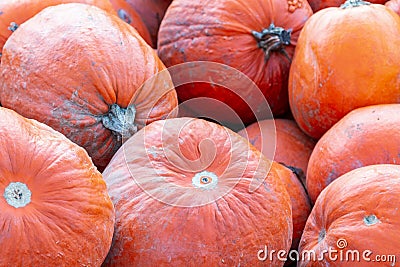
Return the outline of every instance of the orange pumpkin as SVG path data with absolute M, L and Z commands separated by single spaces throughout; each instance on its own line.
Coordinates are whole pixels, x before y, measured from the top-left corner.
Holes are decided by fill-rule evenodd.
M 112 13 L 115 13 L 114 9 L 109 0 L 39 0 L 5 0 L 0 2 L 0 53 L 8 38 L 17 27 L 38 13 L 46 7 L 53 6 L 65 3 L 83 3 L 93 5 Z
M 110 0 L 110 1 L 113 6 L 119 17 L 127 23 L 134 27 L 148 44 L 152 46 L 153 46 L 153 43 L 151 39 L 150 34 L 147 28 L 142 19 L 133 7 L 132 7 L 124 0 Z
M 291 199 L 292 209 L 293 231 L 292 245 L 291 249 L 297 249 L 304 226 L 311 210 L 311 206 L 309 198 L 303 184 L 305 184 L 305 172 L 307 168 L 308 160 L 314 146 L 314 141 L 307 136 L 299 129 L 294 121 L 283 119 L 277 119 L 273 120 L 266 120 L 255 123 L 238 132 L 238 134 L 248 139 L 250 143 L 263 153 L 268 158 L 273 158 L 275 161 L 283 164 L 274 163 L 279 171 L 290 173 L 285 175 L 281 175 Z M 273 141 L 276 137 L 276 142 Z
M 395 12 L 399 15 L 400 15 L 400 1 L 398 0 L 390 0 L 386 2 L 385 5 L 387 7 Z
M 369 4 L 356 0 L 347 2 L 343 7 L 324 9 L 314 14 L 307 22 L 300 35 L 291 67 L 289 81 L 289 97 L 291 109 L 294 117 L 300 128 L 311 137 L 318 139 L 331 127 L 345 115 L 355 108 L 377 104 L 400 103 L 400 63 L 400 52 L 398 48 L 400 44 L 400 17 L 383 5 Z
M 295 170 L 305 185 L 305 177 L 309 159 L 315 145 L 315 141 L 302 132 L 293 120 L 283 119 L 277 119 L 273 120 L 265 120 L 255 123 L 240 131 L 238 133 L 249 140 L 251 144 L 264 153 L 264 155 Z M 275 143 L 271 141 L 276 137 L 276 148 L 273 147 Z M 271 155 L 272 151 L 275 154 Z
M 115 217 L 113 205 L 108 195 L 106 185 L 101 175 L 96 169 L 85 150 L 70 141 L 66 137 L 47 126 L 36 121 L 27 119 L 8 109 L 0 108 L 0 233 L 0 266 L 100 266 L 104 260 L 110 248 L 113 234 Z
M 82 4 L 66 4 L 47 8 L 21 26 L 8 40 L 4 47 L 1 64 L 0 97 L 2 106 L 14 109 L 23 116 L 35 119 L 47 124 L 65 135 L 73 141 L 86 149 L 98 168 L 104 168 L 121 144 L 122 137 L 129 137 L 146 124 L 165 117 L 177 106 L 177 99 L 170 76 L 165 67 L 151 47 L 147 45 L 134 29 L 116 16 L 111 15 L 96 7 Z
M 316 12 L 322 9 L 330 7 L 338 7 L 342 4 L 345 3 L 345 0 L 308 0 L 308 2 L 310 5 L 313 11 Z M 375 4 L 386 4 L 384 3 L 388 0 L 371 0 L 367 2 L 369 2 Z
M 279 174 L 279 176 L 285 184 L 285 185 L 290 197 L 292 208 L 292 212 L 293 232 L 291 250 L 297 250 L 303 231 L 305 225 L 308 217 L 311 211 L 311 204 L 308 196 L 303 185 L 300 181 L 296 174 L 286 167 L 278 163 L 273 162 L 273 166 Z
M 307 188 L 311 199 L 314 202 L 322 190 L 338 177 L 352 170 L 353 169 L 369 165 L 386 163 L 391 164 L 400 164 L 400 118 L 398 115 L 400 112 L 400 104 L 388 104 L 365 107 L 357 109 L 351 112 L 343 118 L 336 124 L 318 141 L 310 158 L 307 174 Z
M 400 205 L 400 165 L 372 165 L 353 170 L 340 177 L 323 190 L 317 200 L 308 220 L 300 243 L 299 254 L 304 255 L 304 259 L 300 258 L 299 267 L 308 266 L 353 266 L 357 267 L 372 266 L 395 266 L 396 261 L 395 257 L 399 253 L 400 242 L 399 238 L 400 220 L 398 209 Z
M 256 121 L 255 111 L 262 119 L 266 119 L 266 98 L 274 115 L 286 113 L 288 107 L 287 82 L 290 63 L 299 33 L 305 22 L 313 12 L 306 1 L 254 0 L 247 1 L 229 0 L 220 1 L 206 0 L 194 1 L 190 0 L 174 0 L 169 7 L 161 24 L 158 38 L 158 54 L 168 68 L 186 62 L 204 61 L 221 63 L 236 69 L 249 77 L 259 88 L 255 88 L 241 81 L 235 84 L 232 73 L 223 74 L 222 78 L 232 84 L 228 89 L 216 83 L 217 78 L 221 73 L 209 73 L 209 83 L 193 82 L 177 87 L 178 98 L 181 102 L 200 97 L 217 100 L 232 108 L 246 125 Z M 233 123 L 234 118 L 221 111 L 221 107 L 209 104 L 206 109 L 211 113 L 216 114 L 214 119 L 226 125 Z M 193 108 L 193 114 L 201 114 L 204 109 L 204 104 Z M 190 74 L 195 80 L 198 75 L 194 74 Z
M 116 227 L 111 250 L 103 266 L 215 266 L 223 264 L 230 266 L 282 266 L 283 262 L 275 258 L 266 257 L 266 261 L 260 261 L 257 257 L 264 258 L 263 251 L 266 245 L 271 249 L 288 251 L 291 244 L 292 228 L 290 199 L 281 176 L 291 175 L 291 172 L 283 171 L 268 160 L 257 150 L 237 134 L 222 126 L 204 120 L 192 118 L 177 118 L 157 121 L 145 127 L 124 143 L 105 170 L 103 176 L 107 184 L 109 193 L 116 209 Z
M 144 24 L 146 25 L 152 39 L 153 47 L 157 47 L 157 38 L 160 25 L 163 18 L 167 9 L 172 1 L 173 0 L 125 0 L 130 6 L 134 8 L 143 20 Z

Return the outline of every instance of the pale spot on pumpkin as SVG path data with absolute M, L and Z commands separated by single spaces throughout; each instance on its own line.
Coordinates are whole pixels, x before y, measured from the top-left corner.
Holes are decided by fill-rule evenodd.
M 324 241 L 324 239 L 326 235 L 326 230 L 324 229 L 322 229 L 319 234 L 318 237 L 318 242 L 321 242 L 323 239 Z
M 11 22 L 9 28 L 8 26 L 8 30 L 13 31 L 11 32 L 15 32 L 19 26 L 17 23 L 13 22 Z
M 381 222 L 379 220 L 375 215 L 372 214 L 372 215 L 365 216 L 363 220 L 364 224 L 368 226 L 371 226 Z
M 302 1 L 304 0 L 289 0 L 288 3 L 288 11 L 292 13 L 297 9 L 302 7 Z
M 123 9 L 119 9 L 117 12 L 119 17 L 120 18 L 124 21 L 129 24 L 131 24 L 132 20 L 132 19 L 127 12 Z

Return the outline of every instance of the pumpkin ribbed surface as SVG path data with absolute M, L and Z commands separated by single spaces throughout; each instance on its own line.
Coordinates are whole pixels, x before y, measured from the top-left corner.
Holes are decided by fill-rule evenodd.
M 230 130 L 216 124 L 199 119 L 187 118 L 180 118 L 155 122 L 145 127 L 126 142 L 116 154 L 103 174 L 112 200 L 116 209 L 116 228 L 112 247 L 104 266 L 164 266 L 168 265 L 185 266 L 215 266 L 221 264 L 232 266 L 242 265 L 257 266 L 282 266 L 283 262 L 274 259 L 263 262 L 259 260 L 256 253 L 266 245 L 271 249 L 288 250 L 291 244 L 292 228 L 290 199 L 280 175 L 291 175 L 291 172 L 281 172 L 244 139 Z
M 176 94 L 170 76 L 165 67 L 151 47 L 140 37 L 136 30 L 116 16 L 111 15 L 96 7 L 77 3 L 49 7 L 19 27 L 9 39 L 4 47 L 1 63 L 0 100 L 3 106 L 13 109 L 25 117 L 36 119 L 61 132 L 74 142 L 86 149 L 98 168 L 104 168 L 121 144 L 122 137 L 129 137 L 146 124 L 165 117 L 177 106 Z
M 108 253 L 111 244 L 114 227 L 114 209 L 107 192 L 106 185 L 101 175 L 93 164 L 86 151 L 70 141 L 66 137 L 43 124 L 33 120 L 29 120 L 8 109 L 0 108 L 0 247 L 0 266 L 100 266 Z

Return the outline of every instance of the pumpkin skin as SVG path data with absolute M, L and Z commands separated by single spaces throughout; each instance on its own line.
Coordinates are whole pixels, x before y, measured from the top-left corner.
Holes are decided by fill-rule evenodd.
M 177 118 L 157 121 L 145 127 L 123 144 L 103 173 L 111 199 L 116 209 L 116 224 L 113 245 L 103 266 L 215 266 L 219 265 L 236 266 L 240 263 L 246 266 L 282 266 L 283 262 L 277 259 L 262 261 L 258 260 L 257 251 L 264 249 L 266 242 L 269 249 L 288 250 L 291 244 L 292 228 L 290 199 L 280 175 L 290 175 L 277 168 L 243 138 L 227 128 L 201 119 L 189 118 Z M 203 184 L 203 178 L 208 179 Z
M 81 3 L 93 5 L 103 9 L 108 12 L 115 13 L 114 9 L 109 0 L 43 0 L 39 1 L 35 0 L 8 0 L 4 1 L 1 1 L 0 6 L 0 52 L 9 37 L 13 32 L 9 29 L 11 23 L 15 23 L 19 26 L 20 25 L 38 13 L 46 7 L 53 6 L 65 3 Z
M 6 108 L 0 108 L 0 152 L 0 247 L 0 266 L 100 266 L 104 260 L 111 245 L 115 219 L 114 209 L 107 192 L 106 184 L 84 149 L 69 141 L 66 137 L 47 126 L 34 120 L 29 120 Z
M 170 4 L 171 4 L 172 0 L 126 0 L 127 3 L 134 8 L 143 20 L 144 24 L 146 25 L 149 32 L 152 40 L 153 46 L 155 49 L 157 46 L 157 38 L 160 25 L 164 17 L 166 11 Z
M 248 139 L 252 145 L 253 145 L 268 157 L 269 151 L 275 150 L 270 146 L 274 144 L 270 140 L 276 136 L 276 144 L 275 153 L 273 157 L 274 160 L 287 166 L 297 169 L 300 177 L 305 177 L 307 170 L 308 162 L 316 142 L 312 139 L 303 133 L 297 125 L 295 121 L 286 119 L 277 119 L 273 120 L 265 120 L 252 124 L 237 133 Z M 305 178 L 301 181 L 305 183 Z
M 298 125 L 305 133 L 316 139 L 320 138 L 325 132 L 350 111 L 357 108 L 377 104 L 400 103 L 400 81 L 398 77 L 400 73 L 400 53 L 397 49 L 400 45 L 400 17 L 384 6 L 371 4 L 345 8 L 327 8 L 316 13 L 307 21 L 299 38 L 291 67 L 289 81 L 289 98 L 291 110 Z M 363 31 L 360 31 L 359 25 L 363 25 Z M 380 19 L 371 19 L 373 16 Z
M 8 40 L 3 50 L 1 65 L 0 98 L 2 106 L 13 109 L 23 116 L 39 120 L 65 135 L 74 142 L 86 149 L 98 168 L 104 168 L 122 143 L 122 137 L 128 137 L 146 124 L 167 116 L 177 105 L 177 99 L 170 76 L 165 67 L 151 47 L 147 45 L 134 28 L 130 26 L 116 16 L 107 13 L 96 7 L 82 4 L 66 4 L 47 8 L 21 26 Z
M 400 119 L 398 115 L 400 111 L 400 104 L 389 104 L 385 105 L 377 105 L 357 109 L 351 112 L 343 118 L 328 131 L 317 143 L 311 155 L 308 167 L 307 176 L 307 188 L 311 199 L 314 203 L 320 193 L 327 185 L 340 176 L 356 168 L 376 164 L 399 164 L 400 160 Z
M 297 250 L 303 231 L 305 225 L 308 217 L 311 211 L 311 204 L 308 196 L 303 185 L 300 181 L 296 174 L 286 167 L 278 163 L 274 162 L 273 165 L 276 170 L 281 173 L 279 176 L 285 184 L 285 185 L 290 197 L 292 208 L 292 212 L 293 232 L 291 250 Z
M 127 23 L 134 27 L 146 42 L 151 46 L 153 46 L 153 43 L 151 39 L 150 34 L 147 28 L 139 14 L 124 0 L 110 0 L 110 1 L 118 16 Z
M 385 5 L 387 7 L 395 12 L 396 12 L 396 14 L 400 15 L 400 1 L 396 0 L 390 0 L 386 2 Z
M 375 255 L 398 255 L 400 240 L 394 237 L 399 236 L 400 218 L 398 213 L 400 189 L 400 165 L 381 164 L 383 165 L 372 165 L 353 170 L 340 177 L 323 190 L 316 202 L 306 224 L 299 248 L 300 256 L 305 250 L 312 251 L 321 258 L 322 250 L 335 249 L 337 253 L 332 253 L 339 259 L 342 250 L 344 260 L 349 250 L 359 250 L 360 261 L 331 260 L 326 252 L 323 260 L 313 261 L 302 260 L 296 266 L 394 266 L 394 262 L 383 262 L 375 261 Z M 366 255 L 368 260 L 363 260 L 363 253 L 367 250 L 371 250 L 372 254 Z
M 310 5 L 313 11 L 316 12 L 322 9 L 330 7 L 339 7 L 340 5 L 345 3 L 345 0 L 308 0 L 308 2 Z M 386 0 L 370 0 L 372 1 L 367 1 L 374 4 L 386 4 L 384 3 L 388 1 Z
M 284 114 L 288 107 L 287 82 L 290 63 L 299 33 L 305 22 L 313 12 L 306 1 L 297 2 L 299 6 L 284 1 L 272 0 L 268 1 L 258 0 L 243 1 L 233 0 L 224 0 L 220 1 L 204 0 L 195 1 L 187 0 L 174 0 L 169 7 L 161 24 L 158 38 L 158 54 L 167 67 L 173 66 L 181 63 L 197 61 L 210 61 L 224 64 L 234 68 L 246 75 L 258 86 L 257 90 L 250 86 L 241 84 L 230 88 L 238 87 L 242 90 L 239 94 L 235 89 L 225 88 L 212 83 L 216 79 L 210 73 L 210 83 L 191 83 L 177 87 L 178 98 L 182 102 L 191 99 L 201 97 L 215 99 L 226 104 L 234 110 L 246 125 L 256 121 L 254 114 L 247 104 L 253 100 L 252 108 L 258 112 L 260 119 L 264 119 L 266 100 L 259 96 L 260 89 L 267 101 L 274 115 Z M 292 29 L 289 45 L 281 45 L 285 49 L 271 52 L 267 61 L 266 52 L 258 46 L 259 42 L 253 35 L 253 31 L 260 32 L 270 26 L 272 22 L 278 27 L 287 30 Z M 219 112 L 220 108 L 209 105 L 206 110 L 216 115 L 214 119 L 225 125 L 232 123 L 232 118 Z M 200 114 L 204 107 L 200 106 L 197 110 L 193 110 L 193 114 Z M 175 73 L 171 73 L 173 80 Z
M 295 171 L 290 175 L 280 176 L 286 178 L 284 181 L 288 192 L 291 198 L 292 208 L 293 228 L 292 249 L 297 249 L 303 229 L 311 209 L 311 203 L 303 185 L 306 184 L 305 176 L 309 158 L 316 143 L 300 130 L 294 121 L 285 119 L 276 119 L 274 120 L 266 120 L 255 123 L 237 133 L 244 137 L 268 158 L 273 158 L 273 160 L 284 165 L 279 167 L 283 171 Z M 274 155 L 270 155 L 271 151 L 275 151 Z M 276 148 L 271 147 L 276 143 Z M 270 140 L 276 139 L 275 143 Z M 289 167 L 289 169 L 283 166 Z

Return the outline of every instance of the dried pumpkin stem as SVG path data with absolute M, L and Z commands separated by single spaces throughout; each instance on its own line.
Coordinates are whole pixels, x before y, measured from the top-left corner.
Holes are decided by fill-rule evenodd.
M 369 5 L 372 3 L 366 1 L 360 0 L 348 0 L 339 7 L 343 9 L 356 7 L 360 6 Z
M 269 57 L 270 57 L 271 53 L 275 51 L 283 53 L 289 61 L 291 61 L 284 47 L 290 45 L 292 29 L 286 30 L 280 27 L 276 27 L 272 22 L 268 28 L 264 29 L 260 32 L 252 31 L 252 35 L 254 36 L 258 43 L 258 47 L 263 49 L 265 54 L 265 61 L 268 61 Z
M 5 188 L 4 195 L 3 195 L 9 205 L 15 208 L 19 208 L 23 207 L 27 205 L 31 202 L 31 192 L 28 187 L 24 183 L 18 182 L 12 182 Z
M 134 121 L 135 121 L 136 110 L 134 106 L 135 105 L 131 105 L 126 108 L 122 108 L 116 104 L 111 104 L 110 108 L 108 113 L 102 116 L 102 122 L 105 128 L 111 130 L 114 136 L 115 134 L 120 141 L 122 137 L 128 138 L 135 134 L 138 130 L 137 126 Z

